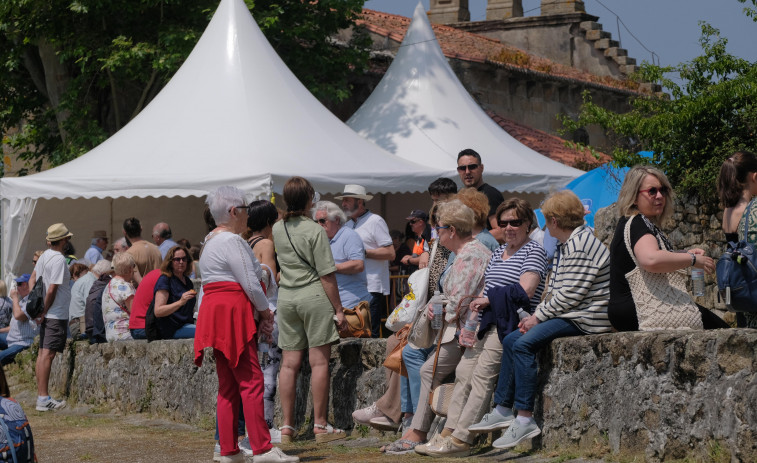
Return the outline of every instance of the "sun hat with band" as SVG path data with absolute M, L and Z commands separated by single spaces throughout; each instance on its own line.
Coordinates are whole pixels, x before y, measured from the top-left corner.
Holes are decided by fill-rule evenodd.
M 372 199 L 373 195 L 366 194 L 366 190 L 363 186 L 355 184 L 346 185 L 342 194 L 334 197 L 336 199 L 353 198 L 362 199 L 368 201 Z
M 73 235 L 67 228 L 63 223 L 57 223 L 52 225 L 47 229 L 47 233 L 46 240 L 50 242 L 56 242 L 68 237 L 72 237 Z

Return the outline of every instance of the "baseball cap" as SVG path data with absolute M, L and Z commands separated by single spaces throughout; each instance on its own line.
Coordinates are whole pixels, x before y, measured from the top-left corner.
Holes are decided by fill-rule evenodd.
M 15 279 L 16 283 L 24 283 L 29 281 L 30 279 L 30 274 L 26 273 L 25 273 Z

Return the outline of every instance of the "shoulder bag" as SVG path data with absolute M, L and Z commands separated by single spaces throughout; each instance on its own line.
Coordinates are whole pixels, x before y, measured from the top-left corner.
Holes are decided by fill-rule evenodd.
M 44 302 L 45 296 L 44 285 L 42 276 L 39 276 L 36 280 L 34 286 L 30 292 L 27 300 L 26 311 L 31 320 L 40 316 L 44 311 Z
M 362 338 L 371 338 L 371 330 L 370 305 L 368 301 L 361 301 L 354 309 L 344 308 L 343 311 L 347 324 L 347 328 L 343 331 L 339 332 L 340 337 L 345 338 L 351 337 Z
M 685 270 L 661 273 L 652 273 L 641 268 L 633 252 L 630 241 L 630 228 L 634 215 L 627 222 L 624 229 L 624 239 L 626 247 L 636 267 L 625 275 L 630 287 L 638 318 L 640 331 L 666 330 L 677 329 L 703 329 L 701 313 L 686 289 L 686 274 Z M 661 238 L 655 236 L 659 243 Z
M 400 302 L 388 317 L 385 324 L 386 328 L 392 331 L 397 331 L 413 321 L 418 310 L 421 310 L 426 305 L 430 273 L 430 265 L 436 253 L 438 240 L 435 240 L 432 248 L 428 266 L 412 273 L 408 279 L 409 292 L 405 294 Z
M 387 356 L 383 365 L 387 368 L 403 376 L 407 377 L 408 374 L 402 359 L 402 352 L 407 342 L 407 337 L 411 326 L 407 323 L 404 327 L 397 331 L 394 335 L 398 338 L 399 342 Z
M 755 244 L 747 242 L 749 227 L 749 215 L 754 202 L 754 198 L 745 209 L 744 239 L 738 242 L 731 242 L 727 244 L 727 249 L 719 259 L 716 265 L 716 273 L 719 292 L 729 310 L 741 312 L 757 313 L 757 251 Z
M 429 394 L 428 402 L 431 409 L 435 414 L 443 417 L 447 416 L 448 411 L 454 389 L 454 383 L 446 383 L 438 386 L 432 390 Z M 446 321 L 443 320 L 442 327 L 439 331 L 439 336 L 437 340 L 437 344 L 435 354 L 432 373 L 432 384 L 436 371 L 444 329 L 446 325 Z

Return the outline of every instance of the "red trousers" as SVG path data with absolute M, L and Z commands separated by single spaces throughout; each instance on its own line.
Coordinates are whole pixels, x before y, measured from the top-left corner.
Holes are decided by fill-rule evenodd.
M 264 381 L 257 355 L 257 344 L 254 338 L 246 345 L 241 354 L 236 368 L 231 368 L 228 360 L 221 351 L 214 349 L 217 373 L 219 384 L 217 402 L 219 441 L 222 456 L 237 454 L 239 450 L 237 442 L 239 403 L 241 397 L 250 444 L 254 455 L 261 455 L 271 450 L 270 434 L 265 420 L 263 399 L 264 387 Z

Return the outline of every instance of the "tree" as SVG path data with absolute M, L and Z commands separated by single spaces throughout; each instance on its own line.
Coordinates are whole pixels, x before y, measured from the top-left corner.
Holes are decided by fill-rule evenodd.
M 202 34 L 218 4 L 218 0 L 3 0 L 0 4 L 0 124 L 4 148 L 18 155 L 34 170 L 39 170 L 44 160 L 57 166 L 91 149 L 128 123 L 149 103 L 182 64 Z M 353 26 L 365 0 L 320 0 L 314 3 L 295 0 L 244 0 L 263 31 L 284 61 L 315 96 L 325 101 L 341 101 L 350 95 L 349 76 L 367 68 L 369 39 L 366 34 L 354 34 L 351 43 L 338 44 L 332 38 L 339 31 Z
M 689 62 L 673 67 L 661 67 L 643 63 L 636 77 L 647 82 L 660 82 L 671 97 L 641 95 L 632 100 L 632 110 L 621 115 L 596 106 L 587 94 L 577 119 L 562 118 L 566 130 L 575 130 L 590 124 L 597 124 L 608 132 L 616 143 L 612 148 L 613 161 L 620 166 L 630 166 L 649 162 L 636 155 L 638 151 L 654 151 L 653 163 L 666 172 L 673 185 L 682 193 L 696 194 L 705 199 L 714 197 L 716 178 L 723 160 L 736 150 L 757 150 L 757 64 L 731 55 L 726 51 L 727 39 L 721 37 L 719 31 L 704 22 L 700 22 L 702 33 L 700 40 L 703 54 Z M 682 81 L 680 85 L 665 77 L 668 72 L 678 72 Z M 746 8 L 745 12 L 757 21 L 754 8 Z M 754 4 L 757 0 L 747 0 Z

